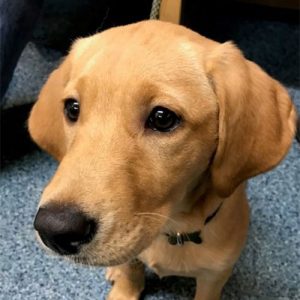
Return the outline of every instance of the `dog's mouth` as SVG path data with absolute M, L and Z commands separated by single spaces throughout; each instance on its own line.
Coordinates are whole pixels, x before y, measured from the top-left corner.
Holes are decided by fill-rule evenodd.
M 99 255 L 84 253 L 77 255 L 65 256 L 67 259 L 77 264 L 84 265 L 92 266 L 105 267 L 114 266 L 122 264 L 134 259 L 141 251 L 130 251 L 132 252 L 128 252 L 116 255 L 113 255 L 110 253 L 103 254 Z
M 165 218 L 158 219 L 150 214 L 151 218 L 148 217 L 149 214 L 125 214 L 123 211 L 103 214 L 101 217 L 92 217 L 88 214 L 84 213 L 75 206 L 59 206 L 54 204 L 46 206 L 40 208 L 37 214 L 34 222 L 34 226 L 37 231 L 38 239 L 45 249 L 52 254 L 59 255 L 71 260 L 77 263 L 86 265 L 109 266 L 121 264 L 133 259 L 141 253 L 144 249 L 148 247 L 155 238 L 160 233 L 162 225 L 166 222 Z
M 115 247 L 108 247 L 105 245 L 103 246 L 99 245 L 99 248 L 107 249 L 99 251 L 97 245 L 86 245 L 82 246 L 80 250 L 75 254 L 68 253 L 63 251 L 57 250 L 57 248 L 49 247 L 37 233 L 37 238 L 43 249 L 49 254 L 53 256 L 59 256 L 77 264 L 92 266 L 99 266 L 103 267 L 119 265 L 124 263 L 133 259 L 141 253 L 146 247 L 145 245 L 135 245 L 132 247 L 122 247 L 115 245 Z
M 119 265 L 135 259 L 148 245 L 142 244 L 137 245 L 133 245 L 125 247 L 120 247 L 120 245 L 115 245 L 115 247 L 108 247 L 105 245 L 102 246 L 103 251 L 97 251 L 97 247 L 91 247 L 85 246 L 77 255 L 72 255 L 62 256 L 78 264 L 92 266 L 106 267 Z
M 101 231 L 96 233 L 93 239 L 90 239 L 85 243 L 78 244 L 74 242 L 70 243 L 71 248 L 69 246 L 61 250 L 61 248 L 50 243 L 46 240 L 37 232 L 37 238 L 41 245 L 47 252 L 49 254 L 57 256 L 61 256 L 72 262 L 83 265 L 94 266 L 99 266 L 103 267 L 119 265 L 136 258 L 143 250 L 149 246 L 160 230 L 152 231 L 147 234 L 142 224 L 134 224 L 130 227 L 132 230 L 121 228 L 115 232 L 110 234 Z M 71 249 L 72 251 L 67 251 L 67 249 Z

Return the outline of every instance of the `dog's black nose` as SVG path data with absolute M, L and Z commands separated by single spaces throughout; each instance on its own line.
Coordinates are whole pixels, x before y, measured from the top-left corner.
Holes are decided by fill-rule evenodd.
M 34 227 L 38 232 L 45 245 L 62 255 L 78 254 L 81 245 L 91 241 L 96 232 L 96 223 L 94 220 L 90 219 L 74 206 L 64 206 L 56 204 L 57 205 L 50 205 L 39 209 L 35 218 Z

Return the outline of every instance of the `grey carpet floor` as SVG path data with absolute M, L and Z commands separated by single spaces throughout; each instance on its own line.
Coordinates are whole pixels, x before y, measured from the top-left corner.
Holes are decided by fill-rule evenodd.
M 41 250 L 36 242 L 32 223 L 40 195 L 43 187 L 54 172 L 57 164 L 43 152 L 32 152 L 20 159 L 9 163 L 2 169 L 0 181 L 1 208 L 0 213 L 0 243 L 1 247 L 0 262 L 0 299 L 58 299 L 71 300 L 104 299 L 110 287 L 104 278 L 104 269 L 89 267 L 77 266 L 57 257 L 51 257 Z M 300 253 L 299 219 L 300 193 L 300 145 L 294 142 L 293 147 L 284 161 L 274 170 L 251 180 L 248 190 L 252 213 L 249 237 L 247 245 L 238 263 L 230 280 L 226 286 L 223 299 L 228 300 L 268 299 L 293 300 L 300 299 Z M 194 292 L 194 283 L 193 279 L 171 278 L 160 279 L 152 273 L 148 272 L 144 299 L 191 299 Z M 300 102 L 300 91 L 291 88 L 290 92 L 299 110 Z

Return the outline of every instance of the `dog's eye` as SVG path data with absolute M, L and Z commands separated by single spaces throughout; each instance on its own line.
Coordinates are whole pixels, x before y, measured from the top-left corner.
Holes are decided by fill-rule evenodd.
M 168 132 L 176 128 L 180 123 L 181 119 L 172 111 L 164 107 L 158 106 L 153 109 L 148 118 L 146 122 L 146 128 L 149 128 L 156 131 L 164 132 Z
M 78 101 L 74 99 L 70 98 L 71 99 L 66 99 L 64 103 L 64 111 L 65 115 L 68 119 L 68 120 L 72 122 L 76 122 L 79 116 L 80 110 L 80 106 Z

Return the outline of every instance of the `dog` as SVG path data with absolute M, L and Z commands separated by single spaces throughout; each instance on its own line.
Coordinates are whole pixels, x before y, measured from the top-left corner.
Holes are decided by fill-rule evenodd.
M 60 66 L 51 74 L 30 114 L 28 126 L 32 139 L 60 162 L 57 171 L 43 192 L 34 223 L 39 240 L 49 250 L 79 263 L 107 267 L 106 278 L 114 283 L 107 299 L 138 299 L 144 287 L 144 264 L 160 276 L 176 275 L 196 278 L 197 285 L 195 299 L 207 300 L 218 299 L 246 242 L 249 219 L 249 210 L 245 189 L 247 179 L 272 169 L 283 159 L 290 147 L 295 134 L 296 111 L 284 87 L 265 73 L 260 67 L 245 58 L 232 42 L 219 43 L 206 38 L 182 26 L 158 21 L 144 21 L 134 24 L 118 27 L 75 41 L 69 53 Z

